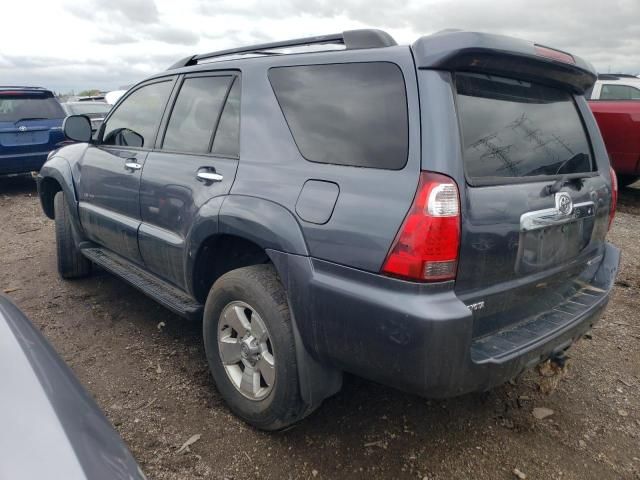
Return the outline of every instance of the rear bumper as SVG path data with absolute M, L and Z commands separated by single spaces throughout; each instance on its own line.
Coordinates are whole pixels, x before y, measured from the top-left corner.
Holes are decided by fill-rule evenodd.
M 33 171 L 39 171 L 43 164 L 46 162 L 49 151 L 44 152 L 26 153 L 20 154 L 0 155 L 0 175 L 14 174 L 19 173 L 27 173 Z
M 589 295 L 588 301 L 561 317 L 556 317 L 554 312 L 545 312 L 482 338 L 473 338 L 473 320 L 471 311 L 454 293 L 451 284 L 423 285 L 388 278 L 317 260 L 309 260 L 309 270 L 304 260 L 291 258 L 285 276 L 293 311 L 307 349 L 320 359 L 346 371 L 404 390 L 430 397 L 450 397 L 472 391 L 485 390 L 505 382 L 568 347 L 590 329 L 599 318 L 607 304 L 619 264 L 620 251 L 611 244 L 606 244 L 601 262 L 594 265 L 588 282 L 578 278 L 576 293 Z

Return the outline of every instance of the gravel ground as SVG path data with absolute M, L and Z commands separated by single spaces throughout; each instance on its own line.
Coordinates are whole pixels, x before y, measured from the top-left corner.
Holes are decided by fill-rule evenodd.
M 551 394 L 540 392 L 540 376 L 534 372 L 494 390 L 443 401 L 430 401 L 349 376 L 342 391 L 301 424 L 283 433 L 267 434 L 253 430 L 228 413 L 209 376 L 201 340 L 201 325 L 183 321 L 113 276 L 99 272 L 87 280 L 62 282 L 56 274 L 53 224 L 41 212 L 31 179 L 0 179 L 0 288 L 9 294 L 47 336 L 107 414 L 151 479 L 246 478 L 402 478 L 433 479 L 470 478 L 514 479 L 514 468 L 531 479 L 640 479 L 640 240 L 640 186 L 621 192 L 620 207 L 609 239 L 623 249 L 622 268 L 607 312 L 592 333 L 571 349 L 568 371 Z M 540 421 L 532 415 L 533 408 L 549 408 L 554 414 Z M 202 435 L 185 453 L 176 452 L 194 434 Z

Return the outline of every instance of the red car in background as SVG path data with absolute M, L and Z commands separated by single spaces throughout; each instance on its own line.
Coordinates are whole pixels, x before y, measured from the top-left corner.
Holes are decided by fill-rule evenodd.
M 593 89 L 587 96 L 590 105 L 598 124 L 610 157 L 611 164 L 617 174 L 620 185 L 627 186 L 640 179 L 640 78 L 629 75 L 615 75 L 608 74 L 600 76 Z

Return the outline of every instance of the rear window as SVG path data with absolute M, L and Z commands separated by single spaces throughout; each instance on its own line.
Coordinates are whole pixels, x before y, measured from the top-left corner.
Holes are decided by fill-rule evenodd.
M 0 122 L 16 122 L 21 120 L 40 119 L 53 119 L 64 118 L 65 114 L 57 100 L 51 96 L 47 96 L 44 94 L 4 94 L 0 93 Z
M 402 169 L 407 162 L 408 150 L 408 124 L 406 91 L 402 73 L 397 65 L 385 62 L 357 63 L 282 67 L 270 68 L 269 78 L 284 115 L 301 154 L 309 161 L 323 163 L 385 169 Z
M 580 116 L 571 94 L 562 90 L 522 81 L 477 74 L 456 74 L 456 80 L 458 109 L 462 128 L 465 169 L 467 176 L 472 183 L 490 183 L 525 177 L 549 176 L 591 172 L 593 167 L 589 142 Z

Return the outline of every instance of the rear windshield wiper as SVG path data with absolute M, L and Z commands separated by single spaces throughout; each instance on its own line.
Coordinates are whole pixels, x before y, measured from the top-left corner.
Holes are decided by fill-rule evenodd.
M 573 175 L 570 177 L 566 175 L 555 181 L 553 184 L 547 185 L 543 188 L 542 194 L 543 196 L 552 195 L 559 192 L 565 185 L 569 185 L 571 184 L 575 185 L 578 190 L 580 190 L 583 184 L 584 178 L 587 178 L 591 176 L 592 172 L 588 172 L 583 175 Z

